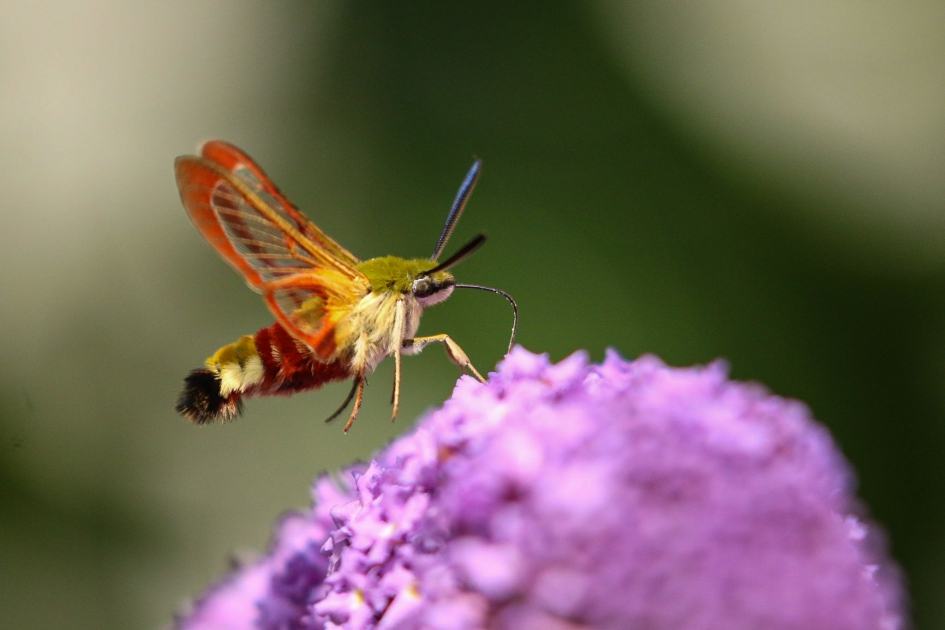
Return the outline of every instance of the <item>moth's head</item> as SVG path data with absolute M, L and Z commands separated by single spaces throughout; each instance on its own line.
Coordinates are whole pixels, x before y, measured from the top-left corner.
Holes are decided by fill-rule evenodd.
M 425 268 L 413 277 L 410 292 L 424 307 L 441 302 L 449 297 L 456 285 L 455 279 L 449 270 L 467 258 L 485 243 L 485 236 L 481 234 L 475 237 L 445 261 L 439 263 L 434 260 L 429 261 L 431 267 Z
M 390 256 L 367 260 L 357 267 L 369 279 L 373 293 L 389 293 L 413 296 L 423 307 L 442 302 L 451 294 L 456 284 L 456 280 L 450 271 L 434 260 L 426 259 L 406 259 Z
M 445 270 L 433 271 L 433 273 L 423 272 L 413 279 L 410 290 L 411 294 L 424 307 L 442 302 L 450 296 L 456 286 L 456 280 L 450 272 Z

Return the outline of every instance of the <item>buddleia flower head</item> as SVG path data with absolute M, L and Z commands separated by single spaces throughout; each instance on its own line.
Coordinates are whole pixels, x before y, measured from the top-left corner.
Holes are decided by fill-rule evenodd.
M 879 530 L 863 517 L 852 490 L 853 474 L 826 432 L 800 403 L 773 396 L 759 386 L 731 382 L 722 363 L 687 369 L 669 368 L 652 356 L 628 362 L 610 351 L 602 365 L 591 365 L 580 352 L 553 366 L 546 358 L 516 347 L 485 385 L 464 377 L 443 407 L 425 417 L 414 431 L 392 443 L 368 463 L 316 481 L 312 510 L 282 518 L 267 556 L 239 570 L 200 600 L 178 626 L 187 630 L 259 628 L 270 630 L 347 629 L 686 630 L 896 630 L 902 627 L 902 592 L 896 568 L 885 555 Z

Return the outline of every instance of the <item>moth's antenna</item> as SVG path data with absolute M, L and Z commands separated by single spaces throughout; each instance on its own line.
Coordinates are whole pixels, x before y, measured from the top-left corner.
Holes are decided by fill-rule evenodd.
M 489 287 L 466 284 L 456 284 L 455 288 L 464 288 L 477 289 L 492 292 L 500 295 L 506 298 L 513 308 L 513 323 L 511 336 L 508 351 L 511 352 L 514 342 L 518 318 L 518 313 L 517 306 L 513 298 L 507 293 L 501 290 Z
M 484 234 L 480 233 L 449 258 L 432 269 L 424 272 L 424 275 L 431 275 L 455 266 L 470 256 L 484 244 L 486 237 Z
M 436 261 L 442 253 L 463 211 L 477 181 L 481 170 L 481 160 L 477 159 L 468 172 L 458 191 L 437 244 L 431 257 L 432 260 Z

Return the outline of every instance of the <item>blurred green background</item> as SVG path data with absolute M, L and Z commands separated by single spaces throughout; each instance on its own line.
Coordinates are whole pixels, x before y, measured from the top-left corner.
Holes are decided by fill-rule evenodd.
M 319 225 L 359 257 L 430 255 L 456 189 L 475 156 L 484 159 L 483 175 L 448 252 L 481 230 L 490 234 L 488 246 L 457 270 L 460 280 L 499 287 L 516 296 L 521 311 L 520 344 L 558 360 L 583 347 L 597 361 L 609 345 L 629 358 L 653 352 L 675 366 L 726 358 L 733 374 L 809 404 L 858 471 L 861 497 L 889 533 L 893 553 L 908 574 L 917 628 L 945 628 L 945 465 L 945 8 L 940 2 L 846 1 L 774 3 L 728 0 L 713 2 L 328 2 L 243 3 L 170 1 L 164 3 L 6 2 L 0 10 L 0 444 L 0 608 L 6 628 L 157 628 L 226 569 L 228 558 L 263 549 L 278 513 L 305 504 L 312 475 L 366 457 L 448 396 L 458 373 L 437 347 L 405 362 L 402 419 L 389 423 L 390 364 L 378 369 L 351 434 L 320 422 L 346 394 L 347 384 L 287 399 L 249 401 L 244 417 L 232 425 L 194 428 L 172 411 L 182 377 L 215 349 L 272 321 L 262 302 L 201 239 L 181 210 L 172 175 L 172 160 L 206 138 L 221 137 L 244 147 Z M 483 292 L 461 292 L 425 314 L 421 333 L 449 332 L 484 372 L 502 358 L 511 321 L 507 303 Z

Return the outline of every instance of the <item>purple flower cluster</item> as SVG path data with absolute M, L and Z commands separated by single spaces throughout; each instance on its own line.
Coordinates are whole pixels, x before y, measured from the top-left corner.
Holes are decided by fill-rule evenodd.
M 590 365 L 581 353 L 552 366 L 547 359 L 516 347 L 486 385 L 463 377 L 444 407 L 425 418 L 414 432 L 395 441 L 369 464 L 315 482 L 313 510 L 282 519 L 267 557 L 237 572 L 203 598 L 178 625 L 183 630 L 240 629 L 463 629 L 572 630 L 582 629 L 795 630 L 895 630 L 903 627 L 901 588 L 895 566 L 885 557 L 878 532 L 858 516 L 849 469 L 824 429 L 813 421 L 804 405 L 772 396 L 759 386 L 730 382 L 722 365 L 676 370 L 649 356 L 629 363 L 611 351 L 602 365 Z

